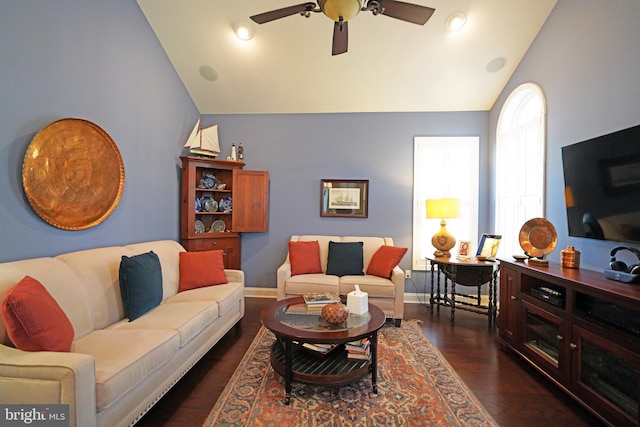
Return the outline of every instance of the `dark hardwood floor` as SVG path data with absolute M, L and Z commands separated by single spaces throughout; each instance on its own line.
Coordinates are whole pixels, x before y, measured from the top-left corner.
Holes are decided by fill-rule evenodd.
M 528 426 L 563 427 L 602 426 L 600 422 L 586 410 L 565 395 L 538 372 L 528 366 L 515 356 L 500 350 L 496 342 L 496 330 L 487 327 L 487 318 L 481 315 L 457 310 L 455 327 L 450 326 L 449 308 L 442 308 L 439 313 L 431 314 L 428 307 L 418 304 L 405 304 L 405 319 L 420 319 L 422 330 L 440 351 L 501 427 L 524 427 Z M 137 426 L 198 426 L 202 424 L 261 326 L 259 318 L 261 310 L 273 300 L 260 298 L 247 298 L 245 315 L 239 328 L 234 328 L 139 422 Z

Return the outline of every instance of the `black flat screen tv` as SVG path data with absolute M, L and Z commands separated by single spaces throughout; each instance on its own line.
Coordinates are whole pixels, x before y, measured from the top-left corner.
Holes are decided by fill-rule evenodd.
M 565 196 L 569 235 L 573 236 L 640 244 L 640 125 L 633 127 L 567 146 L 562 148 L 562 154 L 565 191 Z

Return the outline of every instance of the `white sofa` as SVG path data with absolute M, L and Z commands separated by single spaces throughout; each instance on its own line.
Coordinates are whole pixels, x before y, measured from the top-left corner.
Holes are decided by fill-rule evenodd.
M 185 249 L 175 241 L 156 241 L 119 247 L 106 247 L 64 254 L 55 257 L 30 259 L 0 264 L 0 301 L 7 290 L 27 275 L 39 281 L 55 299 L 68 317 L 74 329 L 74 337 L 71 352 L 31 352 L 18 350 L 12 346 L 0 317 L 0 404 L 69 404 L 70 425 L 83 427 L 102 426 L 108 427 L 132 425 L 146 412 L 217 342 L 244 316 L 244 273 L 239 270 L 224 270 L 229 283 L 179 292 L 179 253 Z M 119 285 L 119 267 L 122 255 L 131 256 L 152 251 L 158 255 L 162 269 L 163 299 L 161 304 L 132 322 L 125 319 Z
M 302 274 L 292 276 L 290 259 L 288 253 L 285 262 L 277 269 L 277 296 L 278 300 L 302 295 L 306 292 L 336 292 L 343 297 L 355 289 L 353 285 L 358 284 L 361 290 L 368 293 L 368 301 L 382 309 L 387 317 L 394 319 L 396 326 L 400 326 L 403 318 L 404 308 L 404 272 L 398 265 L 394 268 L 389 279 L 371 275 L 349 275 L 340 277 L 326 274 L 329 242 L 363 242 L 363 271 L 366 272 L 373 255 L 383 245 L 393 246 L 393 239 L 388 237 L 337 236 L 315 235 L 293 235 L 290 240 L 294 242 L 299 241 L 318 241 L 320 249 L 320 258 L 323 274 Z

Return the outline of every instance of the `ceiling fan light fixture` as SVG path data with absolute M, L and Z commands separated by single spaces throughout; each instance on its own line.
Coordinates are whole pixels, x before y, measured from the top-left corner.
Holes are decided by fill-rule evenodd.
M 248 23 L 244 22 L 240 22 L 233 25 L 234 32 L 239 39 L 246 41 L 250 40 L 254 34 L 252 26 Z
M 347 21 L 356 16 L 362 8 L 362 0 L 319 0 L 318 4 L 323 13 L 335 22 L 340 22 Z
M 454 32 L 461 30 L 465 26 L 467 18 L 465 13 L 461 11 L 457 11 L 449 15 L 445 22 L 445 26 L 447 31 Z

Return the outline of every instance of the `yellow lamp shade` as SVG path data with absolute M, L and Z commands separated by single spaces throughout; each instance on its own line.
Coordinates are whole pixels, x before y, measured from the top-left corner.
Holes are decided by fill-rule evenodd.
M 455 198 L 443 198 L 439 199 L 426 199 L 426 212 L 427 218 L 431 219 L 438 218 L 442 219 L 449 218 L 458 218 L 460 215 L 460 200 Z

